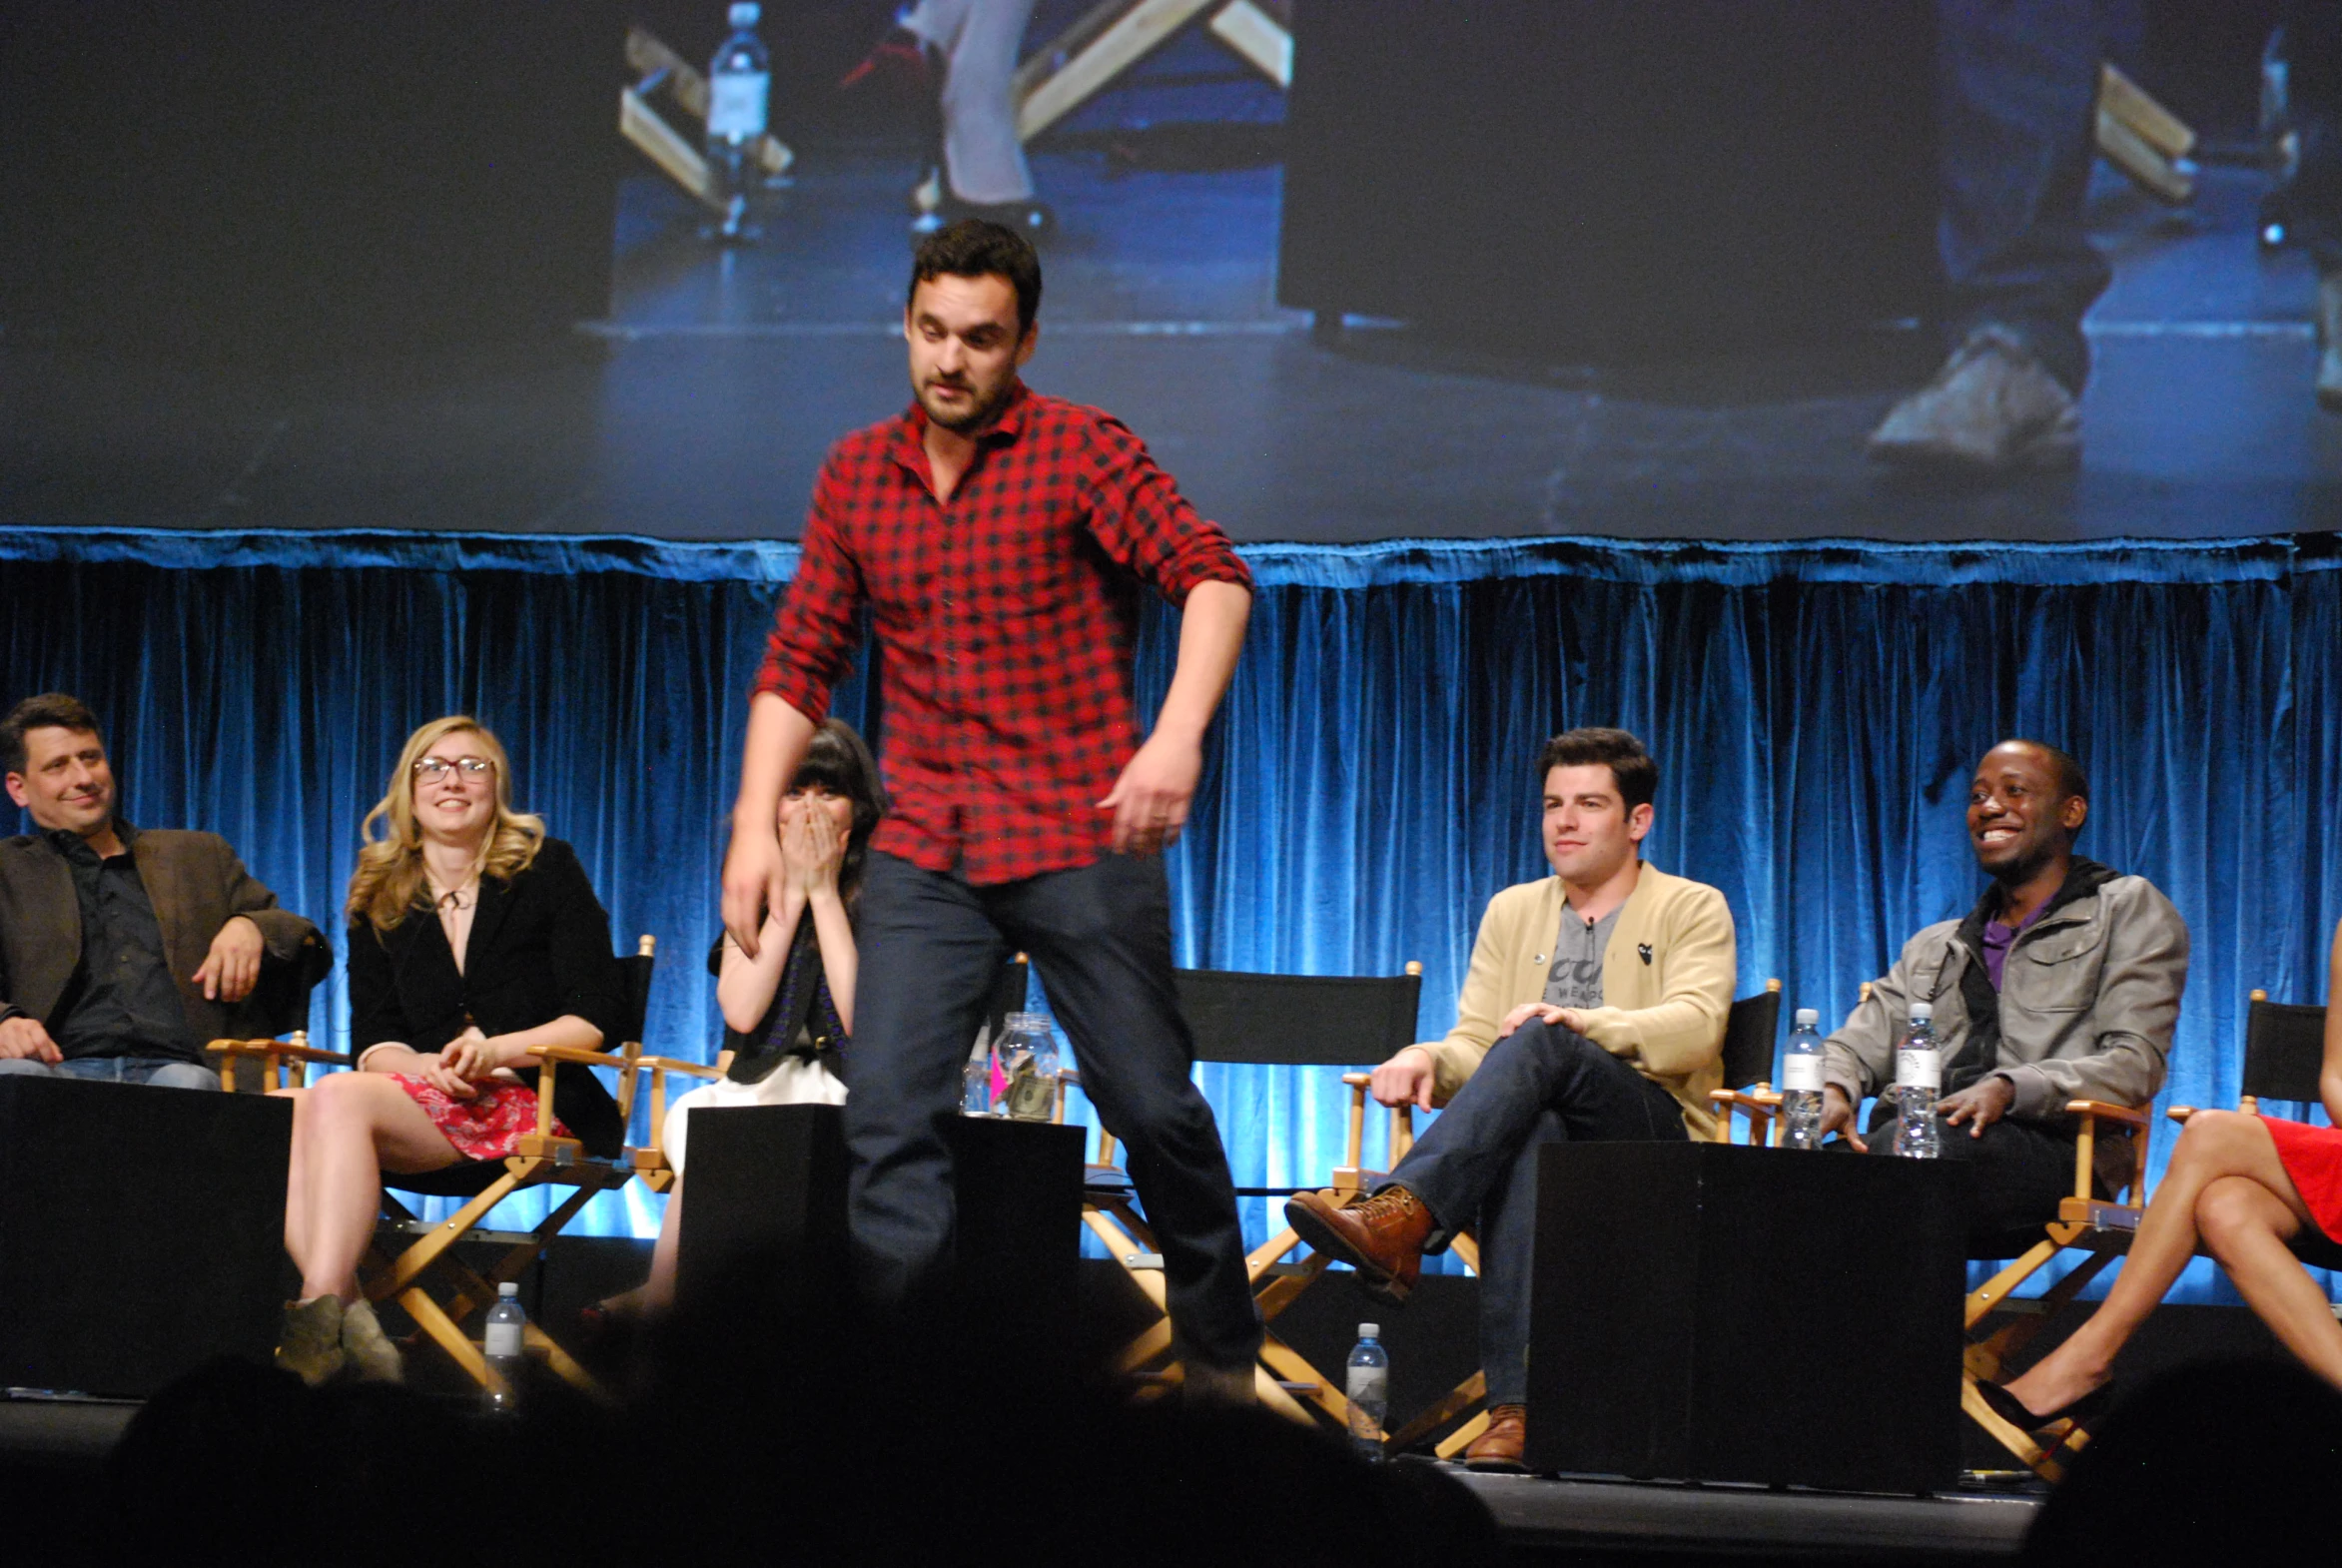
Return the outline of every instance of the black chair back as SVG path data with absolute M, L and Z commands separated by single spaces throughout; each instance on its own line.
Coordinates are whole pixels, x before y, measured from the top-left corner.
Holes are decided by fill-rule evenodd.
M 2249 1005 L 2241 1092 L 2259 1099 L 2313 1103 L 2320 1100 L 2319 1076 L 2323 1060 L 2325 1009 L 2314 1006 L 2273 1003 L 2256 997 Z
M 1008 1015 L 1026 1011 L 1028 1006 L 1030 965 L 1026 955 L 1018 954 L 1003 964 L 987 1002 L 984 1023 L 991 1039 L 997 1041 L 1006 1031 Z
M 645 1030 L 655 964 L 655 939 L 646 935 L 639 940 L 637 954 L 615 960 L 620 971 L 620 989 L 621 1013 L 617 1021 L 620 1027 L 618 1038 L 604 1042 L 600 1049 L 614 1053 L 624 1044 L 641 1044 Z
M 1778 1035 L 1782 993 L 1771 984 L 1763 991 L 1735 1001 L 1729 1009 L 1722 1050 L 1723 1084 L 1727 1089 L 1744 1089 L 1754 1083 L 1772 1081 Z
M 1181 969 L 1174 976 L 1181 1011 L 1193 1035 L 1198 1060 L 1223 1063 L 1354 1067 L 1378 1065 L 1415 1040 L 1421 979 L 1412 973 L 1391 977 L 1318 977 Z

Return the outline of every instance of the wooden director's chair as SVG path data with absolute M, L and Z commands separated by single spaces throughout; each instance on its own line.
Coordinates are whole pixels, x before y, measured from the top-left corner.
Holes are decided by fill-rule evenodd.
M 495 1379 L 480 1348 L 459 1325 L 495 1300 L 499 1283 L 516 1280 L 587 1201 L 634 1178 L 634 1167 L 624 1156 L 606 1161 L 587 1156 L 580 1141 L 552 1133 L 556 1072 L 608 1069 L 617 1074 L 619 1116 L 630 1118 L 654 962 L 655 938 L 644 935 L 634 957 L 618 959 L 622 980 L 621 1048 L 614 1052 L 540 1046 L 529 1051 L 539 1065 L 537 1129 L 519 1140 L 515 1154 L 502 1162 L 471 1163 L 420 1175 L 385 1173 L 384 1217 L 362 1269 L 362 1287 L 370 1301 L 395 1299 L 419 1328 L 483 1388 Z M 505 1246 L 502 1257 L 482 1275 L 456 1258 L 452 1250 L 504 1197 L 537 1184 L 570 1189 L 532 1230 L 482 1235 Z M 525 1346 L 571 1385 L 599 1396 L 600 1387 L 532 1318 L 525 1327 Z M 417 1194 L 468 1198 L 455 1214 L 436 1222 L 422 1221 L 388 1189 Z M 393 1258 L 384 1250 L 387 1237 L 410 1237 Z
M 1104 0 L 1023 61 L 1012 80 L 1019 140 L 1028 142 L 1096 96 L 1197 18 L 1207 15 L 1212 36 L 1280 88 L 1289 88 L 1291 76 L 1290 0 Z
M 1181 1010 L 1195 1039 L 1196 1061 L 1260 1066 L 1339 1067 L 1384 1060 L 1412 1042 L 1419 1004 L 1421 966 L 1411 961 L 1397 977 L 1308 977 L 1181 969 L 1175 975 Z M 1177 1381 L 1184 1372 L 1171 1357 L 1172 1339 L 1158 1241 L 1138 1208 L 1128 1176 L 1115 1164 L 1116 1140 L 1101 1128 L 1097 1162 L 1086 1174 L 1083 1220 L 1154 1305 L 1155 1321 L 1119 1351 L 1113 1369 L 1158 1387 Z M 1318 1255 L 1295 1267 L 1283 1261 L 1302 1241 L 1286 1227 L 1247 1254 L 1247 1274 L 1265 1326 L 1254 1385 L 1263 1404 L 1299 1421 L 1317 1415 L 1346 1430 L 1349 1412 L 1344 1394 L 1274 1332 L 1275 1319 L 1322 1274 L 1330 1259 Z M 1331 1174 L 1336 1189 L 1359 1198 L 1364 1090 L 1353 1086 L 1344 1166 Z M 1238 1196 L 1282 1198 L 1306 1187 L 1238 1187 Z M 1362 1087 L 1365 1076 L 1351 1073 L 1342 1082 Z M 1068 1074 L 1071 1087 L 1080 1088 L 1079 1074 Z
M 1722 1052 L 1723 1087 L 1711 1092 L 1709 1099 L 1717 1117 L 1712 1142 L 1731 1144 L 1737 1116 L 1747 1119 L 1746 1144 L 1762 1147 L 1779 1147 L 1782 1131 L 1782 1094 L 1774 1088 L 1773 1078 L 1780 1023 L 1782 981 L 1771 977 L 1762 992 L 1734 1001 L 1728 1013 Z
M 2150 1121 L 2145 1108 L 2117 1108 L 2100 1102 L 2071 1101 L 2064 1110 L 2080 1120 L 2074 1193 L 2061 1201 L 2057 1220 L 2047 1226 L 2044 1238 L 1968 1296 L 1966 1320 L 1972 1334 L 1984 1318 L 2004 1305 L 2008 1292 L 2066 1246 L 2091 1254 L 2041 1296 L 2037 1313 L 2018 1316 L 1997 1331 L 1972 1339 L 1964 1354 L 1962 1404 L 1967 1413 L 2036 1475 L 2053 1483 L 2061 1477 L 2065 1462 L 2089 1442 L 2090 1432 L 2069 1420 L 2048 1431 L 2046 1443 L 1998 1417 L 1973 1389 L 1979 1379 L 1999 1380 L 2012 1355 L 2089 1281 L 2127 1250 L 2145 1206 Z M 2239 1113 L 2258 1116 L 2261 1101 L 2318 1102 L 2325 1010 L 2314 1005 L 2272 1004 L 2263 990 L 2250 992 Z M 2133 1130 L 2132 1170 L 2119 1201 L 2100 1200 L 2092 1191 L 2091 1171 L 2098 1125 L 2107 1121 Z M 2342 1248 L 2311 1229 L 2295 1239 L 2293 1249 L 2309 1267 L 2342 1268 Z M 2170 1122 L 2183 1125 L 2198 1109 L 2179 1105 L 2166 1112 Z

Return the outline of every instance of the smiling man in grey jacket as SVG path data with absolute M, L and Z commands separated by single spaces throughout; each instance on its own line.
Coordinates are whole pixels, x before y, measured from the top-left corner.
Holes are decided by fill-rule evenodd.
M 1908 942 L 1891 972 L 1826 1043 L 1824 1133 L 1842 1132 L 1855 1150 L 1890 1150 L 1895 1124 L 1876 1120 L 1866 1137 L 1855 1132 L 1855 1104 L 1895 1083 L 1895 1048 L 1916 1002 L 1931 1002 L 1944 1065 L 1945 1155 L 1973 1165 L 1970 1251 L 1994 1251 L 2012 1233 L 2048 1220 L 2071 1189 L 2076 1128 L 2062 1107 L 2073 1098 L 2143 1106 L 2161 1087 L 2185 980 L 2190 940 L 2176 909 L 2152 884 L 2076 856 L 2072 848 L 2088 814 L 2088 782 L 2071 756 L 2039 742 L 2009 739 L 1985 754 L 1971 782 L 1966 817 L 1972 849 L 1992 884 L 1964 919 L 1931 924 Z M 2101 1128 L 2094 1159 L 2099 1185 L 2111 1189 L 2130 1169 L 2128 1142 Z

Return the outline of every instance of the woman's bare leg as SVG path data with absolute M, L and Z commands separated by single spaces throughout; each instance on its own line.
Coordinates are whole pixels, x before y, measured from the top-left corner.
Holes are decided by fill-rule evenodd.
M 331 1076 L 309 1092 L 303 1108 L 308 1119 L 307 1159 L 297 1179 L 307 1187 L 303 1197 L 305 1230 L 294 1256 L 303 1273 L 302 1298 L 334 1293 L 347 1301 L 358 1298 L 356 1268 L 373 1236 L 380 1213 L 383 1169 L 415 1174 L 455 1165 L 462 1158 L 403 1089 L 385 1074 L 350 1073 Z
M 2218 1259 L 2247 1302 L 2290 1351 L 2315 1374 L 2342 1389 L 2342 1322 L 2337 1321 L 2325 1294 L 2287 1244 L 2308 1221 L 2264 1185 L 2247 1177 L 2224 1177 L 2209 1184 L 2197 1204 L 2197 1221 L 2207 1249 Z
M 302 1255 L 306 1245 L 305 1166 L 307 1121 L 304 1108 L 308 1091 L 304 1089 L 281 1089 L 267 1092 L 273 1097 L 287 1099 L 293 1103 L 294 1116 L 289 1159 L 285 1220 L 285 1243 L 288 1253 L 296 1257 Z
M 637 1294 L 638 1308 L 649 1313 L 664 1313 L 673 1306 L 683 1195 L 683 1178 L 679 1173 L 668 1194 L 668 1201 L 654 1246 L 649 1276 Z
M 2213 1181 L 2235 1176 L 2258 1184 L 2306 1220 L 2306 1214 L 2263 1124 L 2254 1116 L 2206 1111 L 2189 1119 L 2162 1180 L 2153 1193 L 2125 1261 L 2099 1310 L 2043 1360 L 2007 1385 L 2008 1391 L 2036 1414 L 2055 1409 L 2106 1382 L 2115 1353 L 2162 1298 L 2194 1254 L 2199 1235 L 2196 1211 L 2205 1190 Z

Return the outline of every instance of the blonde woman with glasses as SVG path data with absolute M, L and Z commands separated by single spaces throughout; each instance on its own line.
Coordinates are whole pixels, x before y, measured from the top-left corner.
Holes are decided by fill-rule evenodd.
M 512 809 L 509 759 L 493 735 L 470 717 L 437 718 L 407 738 L 384 796 L 361 827 L 366 842 L 348 894 L 351 1039 L 357 1069 L 292 1093 L 297 1101 L 287 1212 L 287 1245 L 303 1275 L 302 1299 L 290 1304 L 278 1361 L 316 1385 L 347 1369 L 364 1379 L 398 1380 L 400 1360 L 358 1288 L 356 1267 L 377 1226 L 383 1172 L 415 1175 L 504 1160 L 537 1119 L 531 1046 L 599 1049 L 621 1010 L 621 986 L 606 916 L 569 845 L 548 836 L 541 819 Z M 556 1128 L 602 1158 L 617 1155 L 625 1133 L 614 1102 L 590 1072 L 568 1072 L 555 1079 Z

